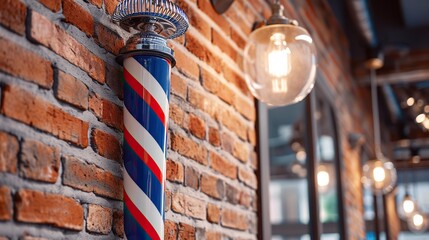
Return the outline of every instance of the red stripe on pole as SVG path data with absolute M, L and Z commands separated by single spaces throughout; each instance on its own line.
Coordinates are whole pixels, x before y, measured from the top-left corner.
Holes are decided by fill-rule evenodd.
M 159 118 L 166 129 L 167 127 L 165 114 L 159 104 L 153 96 L 128 72 L 126 68 L 124 68 L 124 75 L 125 79 L 127 82 L 140 97 L 149 105 Z
M 125 190 L 124 193 L 124 202 L 127 208 L 131 214 L 136 220 L 146 233 L 154 240 L 160 240 L 161 238 L 151 224 L 146 218 L 134 204 L 128 196 Z
M 163 185 L 163 181 L 162 172 L 156 163 L 153 159 L 144 149 L 133 137 L 129 132 L 125 125 L 124 132 L 124 137 L 125 139 L 133 150 L 139 157 L 148 167 L 153 173 L 159 181 Z

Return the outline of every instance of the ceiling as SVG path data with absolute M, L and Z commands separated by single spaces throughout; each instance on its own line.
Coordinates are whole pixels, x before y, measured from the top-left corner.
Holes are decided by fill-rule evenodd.
M 384 54 L 384 66 L 377 71 L 377 77 L 379 97 L 379 105 L 381 120 L 381 127 L 384 132 L 388 132 L 387 137 L 391 143 L 394 158 L 401 162 L 410 160 L 413 154 L 421 155 L 421 162 L 419 166 L 429 166 L 429 118 L 421 123 L 416 123 L 416 117 L 422 114 L 429 116 L 429 1 L 424 0 L 328 0 L 338 20 L 346 33 L 350 43 L 351 65 L 359 84 L 369 89 L 368 71 L 364 66 L 364 61 L 369 58 L 370 49 L 378 49 Z M 411 100 L 407 101 L 410 97 L 414 99 L 413 105 Z

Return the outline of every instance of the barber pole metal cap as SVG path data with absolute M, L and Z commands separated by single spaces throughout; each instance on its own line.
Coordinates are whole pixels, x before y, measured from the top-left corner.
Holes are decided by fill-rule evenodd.
M 173 50 L 168 47 L 166 43 L 166 39 L 172 39 L 180 36 L 185 33 L 189 26 L 189 22 L 185 13 L 176 4 L 166 0 L 123 0 L 118 4 L 112 17 L 113 21 L 119 22 L 120 26 L 127 30 L 135 29 L 139 32 L 129 39 L 117 58 L 117 60 L 121 65 L 124 59 L 131 56 L 144 54 L 163 57 L 169 60 L 173 68 L 175 63 Z

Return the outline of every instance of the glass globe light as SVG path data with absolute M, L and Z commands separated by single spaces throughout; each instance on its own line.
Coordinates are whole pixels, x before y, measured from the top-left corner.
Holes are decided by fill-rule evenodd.
M 396 183 L 397 176 L 396 170 L 392 162 L 391 162 L 386 159 L 381 160 L 375 159 L 376 160 L 371 160 L 365 163 L 363 167 L 363 172 L 364 176 L 363 178 L 363 182 L 366 186 L 370 186 L 375 193 L 388 193 L 392 190 Z
M 399 207 L 398 212 L 399 216 L 403 219 L 407 219 L 413 214 L 416 209 L 416 204 L 408 193 L 406 193 Z
M 276 106 L 283 106 L 301 101 L 312 89 L 314 85 L 316 72 L 316 50 L 312 39 L 308 32 L 303 28 L 296 26 L 296 22 L 285 18 L 283 15 L 283 8 L 278 2 L 273 4 L 273 15 L 268 21 L 267 25 L 259 28 L 251 33 L 244 51 L 244 69 L 246 82 L 252 94 L 261 101 L 269 105 Z
M 417 233 L 425 232 L 427 230 L 428 226 L 427 220 L 425 215 L 418 211 L 416 211 L 408 218 L 407 223 L 408 227 L 410 230 L 411 231 Z

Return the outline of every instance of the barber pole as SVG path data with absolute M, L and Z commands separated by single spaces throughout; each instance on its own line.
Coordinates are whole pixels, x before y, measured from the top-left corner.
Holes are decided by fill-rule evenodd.
M 124 140 L 123 149 L 124 171 L 124 220 L 125 238 L 130 239 L 164 239 L 164 198 L 166 163 L 166 153 L 168 122 L 171 67 L 175 65 L 175 61 L 172 50 L 166 45 L 166 39 L 180 36 L 188 29 L 188 19 L 182 10 L 168 0 L 124 0 L 118 4 L 112 19 L 119 22 L 122 27 L 135 29 L 140 32 L 129 39 L 117 59 L 124 66 Z

